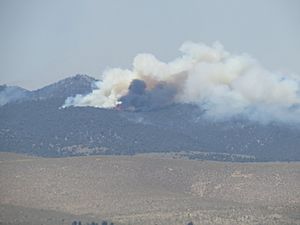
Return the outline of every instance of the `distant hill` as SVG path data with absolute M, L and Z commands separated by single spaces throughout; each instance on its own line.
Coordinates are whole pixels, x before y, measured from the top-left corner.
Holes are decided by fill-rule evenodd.
M 23 88 L 16 86 L 14 86 L 0 85 L 0 106 L 4 105 L 10 102 L 15 102 L 24 99 L 28 99 L 31 95 L 30 91 L 27 90 Z
M 70 96 L 73 96 L 77 94 L 86 94 L 92 91 L 94 83 L 97 81 L 96 79 L 86 75 L 75 75 L 77 76 L 70 77 L 49 85 L 37 90 L 33 91 L 33 95 L 35 99 L 39 99 L 60 98 L 66 98 Z
M 37 155 L 61 157 L 59 156 L 101 154 L 132 154 L 144 152 L 185 152 L 181 153 L 189 158 L 234 161 L 283 161 L 300 160 L 300 127 L 274 123 L 266 125 L 247 121 L 238 118 L 224 122 L 208 120 L 203 116 L 203 112 L 199 107 L 188 104 L 175 104 L 154 110 L 141 112 L 132 112 L 113 109 L 104 109 L 89 107 L 75 107 L 61 108 L 64 101 L 68 96 L 87 93 L 91 91 L 96 80 L 87 76 L 79 75 L 58 82 L 33 92 L 29 99 L 25 101 L 16 101 L 3 105 L 0 109 L 0 151 L 9 151 L 27 153 Z
M 25 101 L 46 99 L 55 98 L 66 98 L 70 96 L 73 96 L 77 94 L 86 94 L 92 91 L 94 84 L 97 80 L 96 79 L 86 75 L 81 75 L 79 74 L 72 77 L 67 78 L 57 82 L 36 90 L 32 91 L 27 90 L 18 86 L 14 86 L 0 85 L 0 106 L 4 105 L 8 103 Z

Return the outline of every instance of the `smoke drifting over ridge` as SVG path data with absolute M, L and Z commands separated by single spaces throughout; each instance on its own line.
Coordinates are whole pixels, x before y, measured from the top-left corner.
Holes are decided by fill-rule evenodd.
M 235 116 L 242 116 L 251 120 L 263 122 L 275 121 L 288 122 L 300 122 L 300 76 L 275 73 L 269 71 L 264 68 L 254 59 L 247 54 L 235 55 L 225 51 L 222 45 L 216 41 L 211 47 L 201 43 L 186 42 L 181 47 L 182 56 L 168 63 L 161 62 L 150 54 L 140 54 L 135 57 L 132 70 L 125 70 L 117 68 L 108 70 L 104 72 L 102 81 L 97 83 L 97 89 L 85 96 L 79 95 L 66 99 L 64 107 L 73 106 L 89 106 L 107 108 L 121 106 L 135 110 L 150 110 L 174 103 L 189 103 L 196 104 L 205 110 L 205 116 L 217 119 L 228 119 Z

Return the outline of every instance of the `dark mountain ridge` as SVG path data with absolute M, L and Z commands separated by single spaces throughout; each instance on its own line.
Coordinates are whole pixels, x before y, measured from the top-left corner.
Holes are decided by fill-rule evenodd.
M 28 101 L 45 99 L 56 98 L 66 98 L 70 96 L 74 96 L 77 94 L 86 94 L 92 91 L 97 80 L 89 76 L 85 75 L 77 74 L 77 75 L 64 79 L 36 90 L 30 91 L 18 86 L 14 86 L 0 85 L 0 106 L 4 105 L 8 103 Z
M 35 99 L 39 99 L 60 98 L 65 98 L 76 95 L 77 94 L 87 94 L 92 91 L 93 88 L 95 87 L 94 84 L 97 80 L 87 75 L 76 74 L 78 75 L 61 80 L 55 83 L 49 85 L 37 90 L 33 91 L 33 95 Z
M 23 100 L 27 99 L 31 96 L 31 92 L 23 88 L 16 86 L 10 86 L 3 84 L 5 85 L 0 85 L 0 106 L 4 105 L 11 102 L 15 102 L 20 100 L 23 99 Z
M 217 121 L 209 120 L 203 115 L 203 111 L 198 106 L 187 104 L 174 104 L 155 110 L 134 112 L 111 109 L 105 109 L 89 107 L 76 107 L 60 108 L 67 97 L 90 92 L 95 79 L 78 75 L 35 91 L 37 97 L 24 101 L 17 101 L 6 104 L 0 108 L 0 151 L 9 151 L 26 153 L 36 155 L 57 157 L 75 155 L 106 154 L 130 154 L 154 152 L 179 152 L 191 158 L 238 161 L 300 161 L 300 131 L 299 126 L 278 123 L 262 124 L 239 118 L 226 121 Z

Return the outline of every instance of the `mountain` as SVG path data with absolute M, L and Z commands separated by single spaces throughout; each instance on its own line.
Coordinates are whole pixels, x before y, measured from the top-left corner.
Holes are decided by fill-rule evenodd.
M 111 109 L 103 109 L 88 107 L 72 107 L 61 109 L 59 102 L 55 99 L 8 104 L 0 108 L 0 117 L 5 119 L 0 120 L 0 145 L 2 151 L 14 151 L 46 156 L 61 156 L 95 154 L 132 154 L 144 152 L 178 152 L 182 151 L 191 152 L 211 152 L 205 159 L 228 160 L 228 154 L 237 154 L 246 156 L 246 162 L 250 156 L 250 161 L 295 160 L 300 160 L 300 154 L 298 148 L 300 144 L 300 133 L 297 127 L 282 126 L 274 124 L 265 125 L 241 121 L 215 122 L 206 120 L 201 116 L 201 112 L 196 106 L 188 105 L 173 105 L 163 109 L 147 112 L 128 112 Z M 193 154 L 187 156 L 202 159 L 201 155 Z M 238 161 L 244 161 L 242 156 Z
M 16 86 L 14 86 L 0 85 L 0 106 L 4 105 L 10 102 L 14 102 L 18 101 L 22 99 L 28 99 L 30 96 L 30 91 L 27 90 L 23 88 Z
M 154 110 L 135 112 L 112 109 L 105 109 L 89 107 L 75 107 L 61 108 L 66 97 L 90 92 L 96 80 L 87 76 L 77 75 L 32 92 L 31 100 L 11 102 L 0 107 L 0 151 L 6 151 L 21 152 L 36 155 L 61 157 L 59 156 L 102 154 L 130 154 L 150 152 L 175 152 L 189 158 L 200 159 L 208 159 L 230 161 L 300 161 L 300 130 L 298 126 L 287 125 L 278 123 L 262 124 L 237 118 L 226 121 L 217 121 L 209 120 L 203 115 L 203 111 L 197 106 L 189 104 L 174 104 Z
M 33 95 L 34 99 L 39 99 L 60 98 L 66 98 L 70 96 L 74 96 L 77 94 L 86 94 L 90 92 L 91 92 L 94 87 L 94 83 L 97 81 L 96 79 L 86 75 L 82 75 L 78 74 L 78 75 L 64 79 L 53 84 L 51 84 L 40 89 L 33 91 Z
M 65 99 L 70 96 L 74 96 L 77 94 L 86 94 L 92 91 L 97 80 L 96 79 L 86 75 L 81 75 L 79 74 L 72 77 L 67 78 L 39 89 L 32 91 L 27 90 L 17 86 L 0 85 L 0 106 L 10 103 L 18 101 L 18 102 L 27 101 L 55 98 Z

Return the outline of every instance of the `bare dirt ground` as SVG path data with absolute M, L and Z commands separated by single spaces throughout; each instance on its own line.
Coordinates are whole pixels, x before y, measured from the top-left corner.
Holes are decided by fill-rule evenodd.
M 153 154 L 132 156 L 91 156 L 64 158 L 40 158 L 8 153 L 0 153 L 0 224 L 71 224 L 72 220 L 93 221 L 99 221 L 106 218 L 117 224 L 165 224 L 184 225 L 191 221 L 196 225 L 217 224 L 300 224 L 300 162 L 284 163 L 238 163 L 203 161 L 199 161 L 183 159 L 175 159 L 170 155 Z

